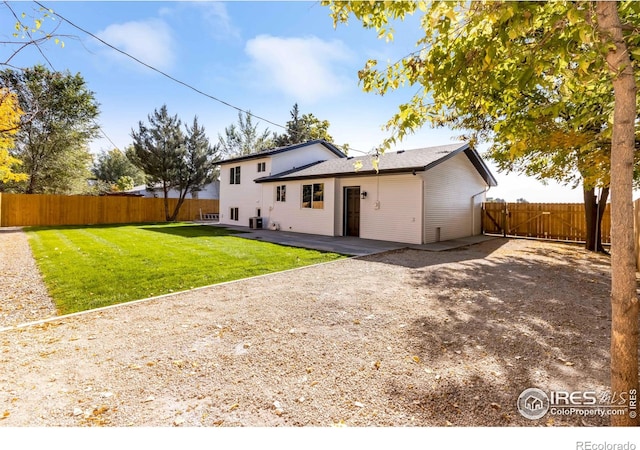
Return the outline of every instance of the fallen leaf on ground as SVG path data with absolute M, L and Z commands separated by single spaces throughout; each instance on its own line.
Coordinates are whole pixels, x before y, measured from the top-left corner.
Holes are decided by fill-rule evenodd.
M 550 427 L 553 426 L 554 426 L 555 421 L 553 417 L 550 417 L 546 422 L 546 426 Z

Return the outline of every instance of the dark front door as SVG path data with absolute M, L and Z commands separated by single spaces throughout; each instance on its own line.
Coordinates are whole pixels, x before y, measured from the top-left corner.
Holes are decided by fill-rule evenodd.
M 344 219 L 344 227 L 345 229 L 344 234 L 347 236 L 359 236 L 360 220 L 360 187 L 346 187 L 344 190 L 344 202 L 345 206 Z

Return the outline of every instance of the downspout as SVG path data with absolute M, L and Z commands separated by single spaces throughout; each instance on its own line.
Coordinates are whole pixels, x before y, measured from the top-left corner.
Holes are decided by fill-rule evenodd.
M 475 228 L 475 216 L 474 212 L 475 202 L 475 197 L 480 196 L 478 195 L 486 194 L 489 190 L 491 186 L 488 186 L 482 191 L 472 195 L 471 198 L 471 205 L 472 225 L 471 236 L 474 236 Z

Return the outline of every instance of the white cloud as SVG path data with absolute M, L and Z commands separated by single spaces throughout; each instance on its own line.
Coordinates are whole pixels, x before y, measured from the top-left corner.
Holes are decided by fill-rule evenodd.
M 353 81 L 346 76 L 340 74 L 338 63 L 352 60 L 351 53 L 341 41 L 325 41 L 316 37 L 298 38 L 284 38 L 267 35 L 260 35 L 248 41 L 244 50 L 252 59 L 252 78 L 281 91 L 293 97 L 295 101 L 313 102 L 322 98 L 332 97 L 344 92 Z
M 240 30 L 233 23 L 224 3 L 218 2 L 198 2 L 193 4 L 203 10 L 203 18 L 209 23 L 210 27 L 208 30 L 213 36 L 219 39 L 226 39 L 230 38 L 235 39 L 240 39 Z
M 165 70 L 171 68 L 175 60 L 174 41 L 170 27 L 164 21 L 157 19 L 151 19 L 144 21 L 135 21 L 118 24 L 112 24 L 102 31 L 97 33 L 98 37 L 117 48 L 156 68 Z M 111 57 L 122 60 L 125 56 L 110 49 L 107 54 Z
M 225 3 L 218 1 L 197 0 L 197 1 L 170 3 L 175 7 L 164 7 L 160 8 L 158 14 L 162 17 L 166 18 L 169 22 L 181 16 L 182 13 L 195 11 L 197 15 L 197 20 L 203 20 L 203 25 L 193 23 L 193 26 L 199 28 L 215 39 L 220 41 L 240 39 L 241 35 L 240 29 L 234 25 L 232 18 L 229 14 Z

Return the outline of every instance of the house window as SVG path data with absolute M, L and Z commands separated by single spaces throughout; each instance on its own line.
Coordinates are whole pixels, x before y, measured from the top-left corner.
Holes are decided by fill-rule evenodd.
M 276 186 L 276 201 L 281 202 L 285 202 L 286 200 L 286 185 Z
M 230 208 L 230 216 L 231 220 L 238 221 L 239 219 L 239 208 L 237 207 L 234 207 Z
M 257 165 L 257 171 L 260 172 L 265 172 L 266 170 L 266 162 L 259 162 Z
M 302 185 L 302 207 L 304 208 L 323 209 L 324 205 L 323 198 L 324 200 L 324 183 L 318 183 L 314 184 Z
M 241 166 L 236 166 L 238 167 L 232 167 L 230 170 L 230 184 L 240 184 L 240 172 Z

